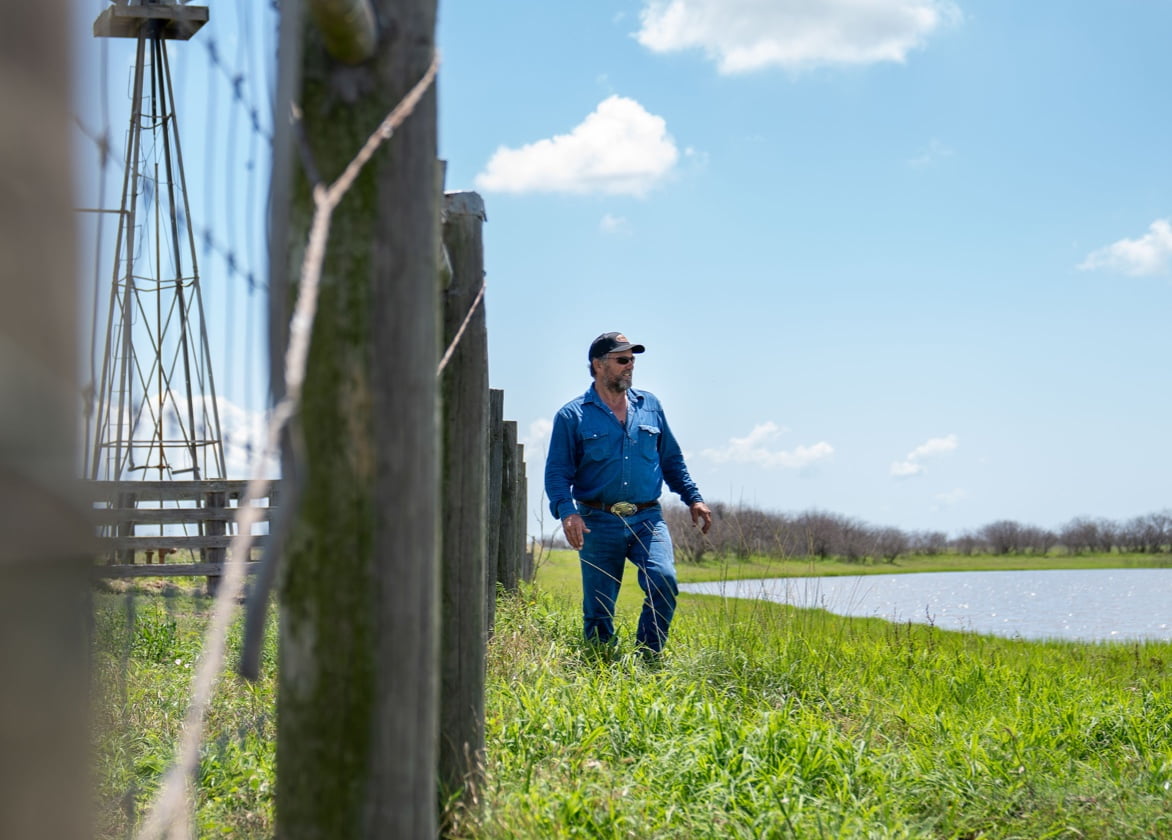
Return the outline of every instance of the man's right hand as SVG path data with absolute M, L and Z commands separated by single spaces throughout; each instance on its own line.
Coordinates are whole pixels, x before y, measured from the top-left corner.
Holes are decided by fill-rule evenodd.
M 562 524 L 565 536 L 571 548 L 575 550 L 581 550 L 584 538 L 584 534 L 590 532 L 581 516 L 577 514 L 573 514 L 562 520 Z

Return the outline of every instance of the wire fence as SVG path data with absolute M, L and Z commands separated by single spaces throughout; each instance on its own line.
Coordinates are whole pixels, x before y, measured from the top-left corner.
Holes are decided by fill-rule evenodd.
M 168 43 L 176 138 L 182 135 L 186 148 L 186 193 L 173 222 L 191 230 L 210 339 L 211 366 L 219 376 L 214 409 L 220 417 L 226 475 L 253 479 L 237 513 L 237 530 L 197 656 L 174 660 L 195 669 L 172 770 L 166 773 L 138 831 L 143 836 L 193 837 L 199 834 L 193 824 L 193 769 L 198 762 L 207 710 L 224 667 L 227 632 L 236 611 L 258 510 L 247 501 L 266 494 L 268 481 L 277 475 L 276 461 L 264 435 L 268 394 L 268 261 L 265 222 L 272 154 L 277 18 L 276 3 L 212 3 L 207 25 L 190 40 Z M 75 5 L 74 23 L 79 69 L 74 95 L 79 251 L 89 266 L 80 299 L 87 312 L 82 368 L 82 409 L 86 419 L 94 416 L 105 354 L 118 351 L 103 345 L 102 326 L 120 313 L 108 311 L 109 284 L 123 257 L 113 240 L 124 181 L 133 173 L 142 185 L 141 199 L 157 203 L 168 184 L 154 176 L 163 148 L 132 149 L 128 141 L 135 127 L 133 79 L 136 67 L 136 38 L 95 38 L 88 32 L 94 20 L 110 7 L 106 0 Z M 172 650 L 163 641 L 177 637 L 174 619 L 155 620 L 154 599 L 126 585 L 121 622 L 99 622 L 98 646 L 113 665 L 113 673 L 98 672 L 96 704 L 119 707 L 107 725 L 116 731 L 106 746 L 118 753 L 142 752 L 134 724 L 142 698 L 133 697 L 132 652 L 145 644 L 157 654 Z M 136 773 L 120 776 L 115 801 L 127 832 L 138 825 L 148 781 Z M 127 234 L 134 241 L 133 258 L 154 261 L 153 230 L 142 224 Z M 99 807 L 98 819 L 107 837 L 111 818 Z
M 270 495 L 277 473 L 278 451 L 299 408 L 310 354 L 323 263 L 335 210 L 379 148 L 388 142 L 435 82 L 439 55 L 401 101 L 383 118 L 333 183 L 312 183 L 313 216 L 305 243 L 289 243 L 290 251 L 303 254 L 288 330 L 275 406 L 264 410 L 268 394 L 267 320 L 270 301 L 266 207 L 276 140 L 270 114 L 277 113 L 273 64 L 276 6 L 212 5 L 210 23 L 192 41 L 175 45 L 177 117 L 189 142 L 191 210 L 179 221 L 192 229 L 206 288 L 214 367 L 225 374 L 220 399 L 230 479 L 247 474 L 248 485 L 235 511 L 234 533 L 204 621 L 198 645 L 179 645 L 172 603 L 164 599 L 164 615 L 159 618 L 159 602 L 136 584 L 111 587 L 123 600 L 99 620 L 99 645 L 105 645 L 101 691 L 111 733 L 103 745 L 105 759 L 118 768 L 107 774 L 104 811 L 116 802 L 121 814 L 101 836 L 190 837 L 200 833 L 197 796 L 206 796 L 213 758 L 232 744 L 208 741 L 208 723 L 233 650 L 240 650 L 239 673 L 255 679 L 271 647 L 263 641 L 272 624 L 269 597 L 301 484 L 296 445 L 287 453 L 279 506 L 261 562 L 253 568 L 244 623 L 238 622 L 260 509 L 251 502 Z M 131 121 L 120 80 L 131 61 L 127 45 L 101 38 L 88 50 L 97 72 L 85 76 L 94 91 L 80 91 L 74 120 L 79 157 L 86 160 L 79 211 L 82 245 L 93 263 L 84 401 L 91 411 L 104 348 L 99 340 L 100 324 L 114 314 L 101 307 L 110 265 L 120 258 L 109 246 L 113 194 L 130 168 L 147 168 L 119 137 L 118 126 Z M 467 589 L 469 599 L 488 601 L 466 632 L 478 638 L 490 627 L 498 582 L 510 587 L 533 572 L 525 557 L 525 486 L 523 449 L 516 441 L 516 424 L 499 417 L 503 396 L 494 391 L 494 477 L 499 509 L 490 540 L 482 532 L 471 539 L 493 553 L 492 562 Z M 190 688 L 184 698 L 137 698 L 133 658 L 144 651 L 191 672 Z M 151 704 L 168 706 L 177 736 L 173 759 L 164 766 L 143 767 L 142 711 Z M 435 381 L 460 365 L 458 347 L 484 306 L 483 269 L 459 309 L 444 316 L 454 326 L 436 363 Z M 253 708 L 238 730 L 272 740 L 272 697 Z M 481 762 L 480 747 L 462 741 L 448 777 L 460 784 L 468 761 Z M 313 182 L 321 169 L 302 142 L 300 168 Z M 479 677 L 459 690 L 483 693 L 483 649 Z M 279 130 L 297 132 L 300 115 L 294 101 L 290 123 Z M 460 700 L 459 716 L 468 717 L 467 701 Z M 453 270 L 444 253 L 440 272 Z M 169 584 L 147 592 L 174 593 Z M 486 357 L 483 400 L 488 403 Z M 134 231 L 145 243 L 150 231 Z M 426 798 L 429 810 L 434 802 L 434 789 Z M 271 784 L 271 770 L 258 785 Z M 216 29 L 219 14 L 228 22 Z

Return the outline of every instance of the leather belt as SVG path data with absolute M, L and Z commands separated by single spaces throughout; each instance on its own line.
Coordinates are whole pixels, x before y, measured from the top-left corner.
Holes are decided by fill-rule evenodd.
M 588 507 L 621 516 L 629 516 L 642 511 L 659 506 L 659 501 L 654 501 L 638 503 L 624 502 L 618 502 L 611 505 L 606 505 L 600 502 L 578 500 L 578 503 Z

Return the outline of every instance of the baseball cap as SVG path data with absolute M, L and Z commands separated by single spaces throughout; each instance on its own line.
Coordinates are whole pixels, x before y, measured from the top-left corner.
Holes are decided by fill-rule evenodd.
M 632 353 L 637 354 L 645 352 L 644 345 L 630 343 L 626 336 L 618 332 L 608 332 L 600 335 L 591 344 L 588 358 L 592 360 L 606 355 L 610 353 L 628 350 Z

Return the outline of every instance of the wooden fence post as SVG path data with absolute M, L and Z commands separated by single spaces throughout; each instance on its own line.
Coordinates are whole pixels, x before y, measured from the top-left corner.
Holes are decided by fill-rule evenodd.
M 506 591 L 516 591 L 520 578 L 520 561 L 515 550 L 518 540 L 516 514 L 516 496 L 519 472 L 524 466 L 517 462 L 517 421 L 504 421 L 503 426 L 502 459 L 502 487 L 500 508 L 501 514 L 500 533 L 498 547 L 498 580 Z
M 503 442 L 503 412 L 504 392 L 499 389 L 490 389 L 489 442 L 488 493 L 486 504 L 488 517 L 486 541 L 485 596 L 485 620 L 486 630 L 491 633 L 495 625 L 497 586 L 499 578 L 499 555 L 502 489 Z
M 134 564 L 136 560 L 134 549 L 125 549 L 123 550 L 116 550 L 111 554 L 112 562 L 130 564 Z M 117 507 L 124 509 L 134 508 L 138 501 L 137 494 L 130 492 L 118 492 L 117 497 Z M 118 524 L 115 530 L 118 537 L 131 537 L 135 535 L 136 525 L 132 520 Z
M 440 237 L 436 160 L 436 95 L 432 87 L 362 171 L 333 214 L 299 422 L 306 446 L 305 485 L 281 574 L 276 814 L 278 835 L 284 840 L 332 838 L 429 838 L 437 836 L 439 447 L 438 424 L 439 297 L 436 278 Z M 336 179 L 391 110 L 426 73 L 435 53 L 436 0 L 378 0 L 376 17 L 381 27 L 376 55 L 363 65 L 343 67 L 329 57 L 292 2 L 282 4 L 282 28 L 295 27 L 289 38 L 281 37 L 281 89 L 291 93 L 277 104 L 276 125 L 288 126 L 291 103 L 298 103 L 306 158 L 327 183 Z M 303 171 L 291 184 L 288 210 L 274 208 L 276 220 L 288 212 L 287 250 L 274 251 L 276 276 L 297 276 L 314 207 L 312 187 Z M 289 161 L 293 142 L 288 136 L 275 143 L 274 161 Z M 288 61 L 299 53 L 300 84 L 290 84 Z M 274 171 L 274 196 L 288 188 Z
M 514 544 L 513 548 L 518 564 L 518 578 L 530 582 L 534 576 L 527 543 L 527 507 L 528 501 L 527 478 L 527 469 L 524 457 L 524 445 L 518 443 L 516 447 L 515 461 L 517 465 L 513 515 L 514 519 Z
M 462 790 L 462 801 L 469 804 L 482 776 L 484 741 L 485 630 L 484 622 L 489 400 L 486 320 L 483 296 L 484 269 L 482 227 L 485 217 L 483 201 L 477 193 L 455 193 L 445 196 L 443 239 L 452 268 L 451 279 L 443 297 L 443 344 L 453 348 L 440 379 L 442 414 L 442 457 L 441 610 L 439 782 L 443 796 Z
M 6 115 L 0 134 L 0 327 L 0 838 L 48 837 L 77 840 L 94 836 L 88 818 L 90 751 L 87 718 L 90 605 L 90 527 L 83 502 L 73 490 L 79 459 L 76 443 L 81 400 L 77 379 L 77 334 L 70 103 L 72 64 L 67 36 L 75 7 L 61 0 L 6 6 L 0 37 L 0 112 Z
M 208 536 L 223 536 L 227 534 L 227 520 L 230 515 L 227 511 L 227 494 L 223 492 L 207 492 L 203 501 L 205 508 L 213 510 L 223 510 L 225 518 L 220 520 L 210 520 L 204 523 L 204 534 Z M 202 562 L 223 564 L 226 556 L 226 549 L 218 547 L 202 549 L 200 558 Z M 215 596 L 221 578 L 219 574 L 206 576 L 206 593 L 210 596 Z M 164 558 L 160 556 L 160 562 L 164 562 Z

